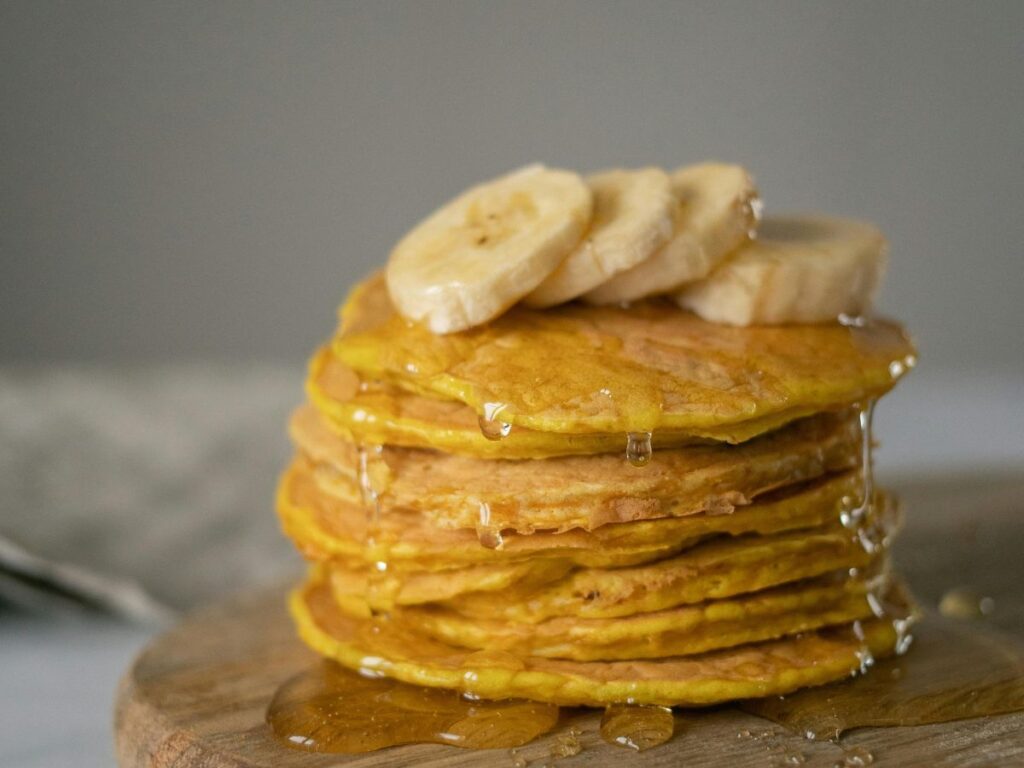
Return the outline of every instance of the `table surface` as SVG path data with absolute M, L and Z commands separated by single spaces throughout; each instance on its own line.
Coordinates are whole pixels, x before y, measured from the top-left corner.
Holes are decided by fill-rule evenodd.
M 1024 574 L 1024 563 L 1011 553 L 1024 551 L 1024 525 L 1012 530 L 1015 542 L 995 541 L 986 519 L 1004 519 L 1024 510 L 1024 413 L 1019 402 L 1021 384 L 1016 378 L 976 376 L 954 380 L 934 379 L 908 383 L 879 406 L 877 430 L 883 445 L 877 460 L 882 478 L 906 496 L 908 515 L 907 533 L 895 556 L 899 567 L 917 587 L 924 604 L 934 606 L 944 589 L 967 584 L 996 599 L 996 608 L 989 621 L 1009 631 L 1024 632 L 1024 602 L 1016 592 Z M 12 768 L 44 768 L 107 766 L 113 765 L 112 706 L 117 680 L 152 632 L 96 615 L 55 619 L 0 610 L 0 765 Z M 949 521 L 957 521 L 955 537 L 950 537 Z M 1011 554 L 992 558 L 993 551 Z

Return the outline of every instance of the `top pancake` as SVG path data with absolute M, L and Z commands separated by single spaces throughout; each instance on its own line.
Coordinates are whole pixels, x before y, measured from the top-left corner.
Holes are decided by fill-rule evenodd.
M 482 433 L 476 412 L 463 402 L 416 394 L 384 381 L 363 378 L 339 360 L 329 348 L 321 348 L 310 360 L 306 389 L 310 402 L 328 419 L 335 430 L 351 442 L 367 445 L 388 445 L 415 448 L 427 448 L 469 457 L 500 459 L 536 459 L 623 451 L 626 443 L 621 433 L 553 433 L 518 427 L 501 440 L 490 440 Z M 741 443 L 807 415 L 814 409 L 796 408 L 739 423 L 704 429 L 692 428 L 685 431 L 660 429 L 651 439 L 654 449 L 712 442 Z
M 400 317 L 391 306 L 383 278 L 377 274 L 355 288 L 341 311 L 341 328 L 331 347 L 337 358 L 363 376 L 384 380 L 414 393 L 463 402 L 478 413 L 518 427 L 549 433 L 629 433 L 669 429 L 693 435 L 783 413 L 806 414 L 875 398 L 887 392 L 912 361 L 914 348 L 900 325 L 876 320 L 859 327 L 836 324 L 739 328 L 709 323 L 663 300 L 647 301 L 625 308 L 567 305 L 541 311 L 518 306 L 486 326 L 442 337 Z

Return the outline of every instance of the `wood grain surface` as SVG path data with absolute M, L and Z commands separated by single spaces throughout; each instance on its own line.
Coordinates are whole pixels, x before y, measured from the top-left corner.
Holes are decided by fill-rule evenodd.
M 361 755 L 313 755 L 285 748 L 273 740 L 264 721 L 265 708 L 278 685 L 315 659 L 295 638 L 283 606 L 284 587 L 246 596 L 202 611 L 149 644 L 122 680 L 116 708 L 116 747 L 122 768 L 271 768 L 322 768 L 326 766 L 514 766 L 509 750 L 471 751 L 436 745 L 403 746 Z M 603 744 L 597 733 L 598 713 L 568 709 L 556 731 L 516 751 L 532 765 L 587 766 L 787 766 L 799 754 L 807 767 L 839 765 L 859 747 L 870 751 L 875 766 L 1024 766 L 1024 713 L 913 728 L 864 728 L 847 733 L 839 743 L 808 741 L 772 723 L 728 708 L 678 713 L 674 740 L 642 754 Z M 946 589 L 968 585 L 995 599 L 995 612 L 984 620 L 1019 636 L 1024 635 L 1024 603 L 1019 592 L 1024 574 L 1024 473 L 921 478 L 897 484 L 908 508 L 908 525 L 896 552 L 897 563 L 927 607 L 933 608 Z M 550 752 L 556 738 L 573 726 L 582 730 L 583 752 L 573 757 L 555 759 Z

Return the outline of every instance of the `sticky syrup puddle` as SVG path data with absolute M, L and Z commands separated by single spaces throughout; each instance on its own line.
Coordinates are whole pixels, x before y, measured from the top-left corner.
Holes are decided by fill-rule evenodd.
M 1024 643 L 981 624 L 929 616 L 918 626 L 913 646 L 908 654 L 879 662 L 867 673 L 846 681 L 778 697 L 740 702 L 739 709 L 775 722 L 809 739 L 835 739 L 854 728 L 925 725 L 1024 711 Z M 474 700 L 449 690 L 422 688 L 383 678 L 365 678 L 332 662 L 323 661 L 280 686 L 268 709 L 267 720 L 277 740 L 292 748 L 321 753 L 360 753 L 403 744 L 434 743 L 476 749 L 515 748 L 554 730 L 559 720 L 559 707 L 525 700 L 492 701 Z M 604 711 L 599 733 L 608 744 L 639 750 L 655 747 L 672 739 L 675 719 L 667 707 L 616 705 Z
M 559 714 L 558 706 L 523 700 L 495 702 L 469 699 L 454 691 L 413 686 L 385 678 L 364 677 L 330 661 L 323 661 L 288 681 L 277 691 L 267 711 L 267 720 L 277 739 L 290 747 L 319 753 L 360 753 L 408 743 L 433 743 L 480 749 L 516 747 L 531 741 L 555 727 Z

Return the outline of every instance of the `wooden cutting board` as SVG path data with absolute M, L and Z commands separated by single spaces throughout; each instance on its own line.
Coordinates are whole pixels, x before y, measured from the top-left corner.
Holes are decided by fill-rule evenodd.
M 265 707 L 281 682 L 312 664 L 314 656 L 296 641 L 283 606 L 284 587 L 249 595 L 202 611 L 149 644 L 122 680 L 116 708 L 117 751 L 121 768 L 257 768 L 321 768 L 325 766 L 514 766 L 509 750 L 471 751 L 436 745 L 410 745 L 359 755 L 310 755 L 275 743 L 264 721 Z M 785 766 L 799 754 L 807 766 L 835 766 L 859 749 L 870 751 L 874 766 L 1024 766 L 1024 713 L 919 727 L 865 728 L 847 733 L 839 743 L 811 742 L 772 723 L 730 708 L 677 713 L 676 735 L 670 743 L 641 754 L 607 745 L 598 737 L 598 713 L 570 709 L 554 732 L 516 751 L 534 767 L 557 762 L 550 753 L 556 738 L 573 727 L 581 730 L 582 753 L 557 760 L 558 766 Z M 1003 629 L 1024 636 L 1024 602 L 1018 592 L 1024 576 L 1024 476 L 1018 474 L 932 479 L 900 484 L 911 518 L 894 557 L 926 606 L 934 606 L 946 589 L 969 584 L 996 601 L 992 622 Z

